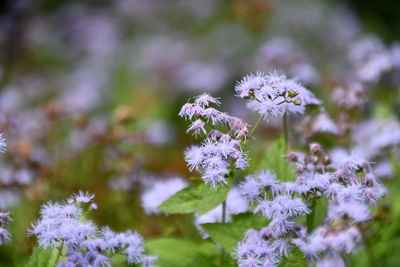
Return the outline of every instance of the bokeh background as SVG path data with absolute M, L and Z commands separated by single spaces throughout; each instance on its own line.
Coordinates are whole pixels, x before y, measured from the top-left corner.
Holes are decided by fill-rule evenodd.
M 148 240 L 159 237 L 181 237 L 195 241 L 201 239 L 191 216 L 147 215 L 141 205 L 141 195 L 157 181 L 178 177 L 189 180 L 194 175 L 188 172 L 183 157 L 185 147 L 197 141 L 186 132 L 187 123 L 177 116 L 181 106 L 191 97 L 206 91 L 223 99 L 223 109 L 253 124 L 257 120 L 234 95 L 234 84 L 247 73 L 280 69 L 306 86 L 324 102 L 324 113 L 334 125 L 332 129 L 322 129 L 305 118 L 292 120 L 291 145 L 293 149 L 305 147 L 309 141 L 319 141 L 330 151 L 339 147 L 354 148 L 374 162 L 390 193 L 380 205 L 382 220 L 378 221 L 371 235 L 379 262 L 388 266 L 400 266 L 400 200 L 397 193 L 400 188 L 400 174 L 396 147 L 400 142 L 400 103 L 399 99 L 400 69 L 400 2 L 395 0 L 346 1 L 290 0 L 124 0 L 102 1 L 44 0 L 2 0 L 0 5 L 0 128 L 8 142 L 8 152 L 0 157 L 0 209 L 10 211 L 14 221 L 11 225 L 12 245 L 0 245 L 0 266 L 23 266 L 36 242 L 35 238 L 28 237 L 26 229 L 37 219 L 40 205 L 49 200 L 62 200 L 78 190 L 86 190 L 95 194 L 99 210 L 91 214 L 98 225 L 109 225 L 116 231 L 135 229 Z M 270 143 L 280 132 L 280 124 L 271 121 L 263 126 L 257 134 L 257 144 L 250 147 L 253 170 L 262 159 Z M 355 266 L 366 266 L 361 253 L 351 264 Z M 376 144 L 373 137 L 386 135 L 387 144 Z

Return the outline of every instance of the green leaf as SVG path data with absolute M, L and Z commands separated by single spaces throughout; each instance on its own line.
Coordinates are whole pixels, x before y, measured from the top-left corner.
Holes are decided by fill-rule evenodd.
M 283 259 L 279 265 L 279 267 L 304 267 L 308 266 L 307 260 L 306 259 L 301 251 L 296 247 L 291 252 L 288 257 Z
M 214 188 L 208 187 L 202 183 L 200 184 L 195 184 L 183 189 L 172 196 L 159 205 L 158 209 L 163 212 L 173 214 L 180 214 L 191 213 L 197 211 L 201 215 L 211 210 L 223 202 L 226 198 L 227 194 L 231 187 L 231 184 L 225 185 L 221 185 Z
M 328 207 L 328 199 L 324 198 L 320 198 L 316 200 L 316 201 L 313 212 L 314 212 L 313 219 L 313 224 L 311 229 L 309 230 L 314 230 L 318 225 L 322 225 L 326 218 Z
M 155 255 L 159 257 L 157 261 L 160 266 L 167 267 L 179 267 L 188 266 L 192 267 L 211 266 L 216 266 L 216 261 L 218 253 L 214 245 L 210 242 L 202 241 L 204 242 L 199 243 L 187 240 L 183 240 L 171 238 L 162 238 L 148 241 L 145 246 L 147 251 L 150 255 Z
M 25 265 L 25 267 L 53 267 L 56 263 L 58 252 L 58 250 L 54 249 L 44 249 L 37 247 L 35 247 L 32 252 L 31 256 L 30 256 L 28 261 Z
M 285 177 L 285 166 L 284 161 L 286 160 L 284 157 L 284 142 L 283 138 L 280 138 L 274 142 L 270 147 L 267 152 L 263 160 L 262 160 L 260 168 L 265 169 L 273 170 L 277 176 L 278 179 L 282 181 L 290 181 L 294 180 L 295 174 L 291 163 L 286 164 L 288 169 Z
M 242 240 L 245 232 L 250 229 L 254 229 L 258 230 L 267 225 L 267 219 L 262 216 L 249 213 L 245 213 L 239 214 L 233 217 L 233 221 L 229 223 L 210 223 L 201 225 L 214 241 L 220 244 L 227 252 L 232 253 L 236 248 L 238 242 Z

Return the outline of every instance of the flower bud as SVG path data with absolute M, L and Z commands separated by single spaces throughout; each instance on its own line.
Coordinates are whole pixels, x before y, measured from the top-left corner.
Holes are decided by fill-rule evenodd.
M 297 92 L 293 90 L 289 90 L 288 95 L 289 93 L 289 96 L 293 98 L 294 97 L 298 95 L 298 93 Z
M 305 166 L 302 164 L 296 164 L 295 171 L 296 173 L 300 174 L 304 172 L 305 170 Z
M 332 163 L 331 157 L 327 155 L 325 157 L 324 155 L 323 162 L 324 165 L 328 165 Z
M 298 160 L 298 155 L 294 152 L 290 152 L 287 156 L 288 161 L 293 162 L 297 162 Z
M 322 152 L 322 148 L 320 144 L 316 143 L 311 143 L 310 146 L 310 152 L 313 154 L 320 153 Z
M 320 163 L 318 164 L 317 164 L 316 168 L 316 172 L 320 173 L 324 173 L 324 165 Z
M 294 99 L 296 100 L 292 101 L 295 105 L 301 105 L 301 100 L 299 99 Z
M 311 156 L 311 163 L 315 164 L 318 163 L 319 159 L 317 156 Z

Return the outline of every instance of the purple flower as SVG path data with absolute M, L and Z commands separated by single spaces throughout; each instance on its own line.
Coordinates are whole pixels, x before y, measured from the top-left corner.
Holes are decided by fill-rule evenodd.
M 87 203 L 91 202 L 94 198 L 95 197 L 94 195 L 89 193 L 90 192 L 85 192 L 79 191 L 78 193 L 73 195 L 74 200 L 80 203 Z
M 11 235 L 8 231 L 8 230 L 0 226 L 0 245 L 5 243 L 9 243 L 11 240 Z
M 145 258 L 148 263 L 148 258 L 144 255 L 143 238 L 138 234 L 130 231 L 120 234 L 116 234 L 107 227 L 102 228 L 100 232 L 96 225 L 91 221 L 83 217 L 83 210 L 79 207 L 79 203 L 89 203 L 93 200 L 94 196 L 88 193 L 79 192 L 73 195 L 74 202 L 69 201 L 61 203 L 48 203 L 42 206 L 40 213 L 41 217 L 32 227 L 29 231 L 30 234 L 37 236 L 39 247 L 46 248 L 50 247 L 58 249 L 63 245 L 66 249 L 66 259 L 57 266 L 110 266 L 109 259 L 104 253 L 112 254 L 120 250 L 127 256 L 128 263 L 141 263 Z M 2 231 L 0 227 L 0 241 Z
M 206 93 L 203 93 L 203 94 L 196 97 L 195 100 L 195 104 L 200 106 L 202 107 L 206 107 L 210 105 L 210 104 L 214 104 L 218 106 L 221 104 L 217 97 L 216 99 L 210 95 Z
M 197 136 L 197 135 L 202 134 L 200 133 L 206 134 L 206 130 L 204 129 L 205 123 L 200 119 L 196 119 L 198 120 L 194 121 L 188 129 L 187 132 L 188 133 L 192 131 L 193 131 L 193 134 Z
M 283 73 L 276 71 L 268 74 L 258 73 L 255 75 L 251 74 L 244 77 L 242 81 L 237 84 L 235 88 L 238 97 L 243 98 L 248 100 L 248 107 L 258 113 L 265 118 L 271 116 L 278 117 L 286 113 L 297 114 L 295 113 L 303 114 L 306 105 L 319 105 L 320 101 L 309 91 L 293 80 L 287 79 Z

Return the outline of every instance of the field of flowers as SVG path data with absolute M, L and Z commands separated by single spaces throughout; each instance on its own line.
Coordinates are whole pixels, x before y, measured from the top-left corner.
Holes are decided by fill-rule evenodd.
M 0 8 L 0 266 L 47 267 L 157 266 L 164 267 L 343 267 L 400 267 L 400 4 L 395 1 L 243 0 L 112 0 L 79 1 L 71 0 L 4 0 Z

